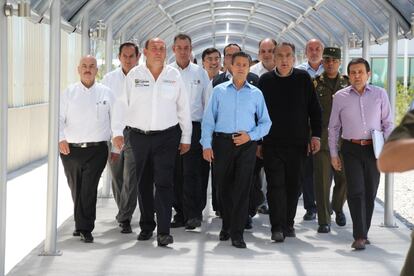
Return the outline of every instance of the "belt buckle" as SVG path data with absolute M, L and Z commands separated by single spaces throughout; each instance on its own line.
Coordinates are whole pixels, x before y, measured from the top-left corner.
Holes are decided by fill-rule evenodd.
M 149 130 L 144 130 L 144 134 L 147 135 L 148 135 L 152 132 Z
M 231 136 L 233 140 L 236 136 L 237 137 L 242 135 L 239 133 L 233 133 Z
M 82 148 L 87 148 L 87 143 L 81 143 L 80 146 Z
M 363 146 L 368 145 L 368 141 L 366 140 L 362 140 L 361 138 L 360 145 Z

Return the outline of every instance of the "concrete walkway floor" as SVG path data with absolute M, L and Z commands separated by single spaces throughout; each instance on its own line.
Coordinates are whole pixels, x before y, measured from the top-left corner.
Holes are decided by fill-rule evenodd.
M 113 199 L 99 199 L 97 218 L 94 234 L 95 240 L 94 244 L 85 244 L 71 234 L 75 225 L 71 217 L 59 228 L 58 249 L 62 251 L 62 256 L 44 257 L 38 255 L 43 249 L 42 245 L 36 248 L 9 272 L 10 276 L 37 275 L 41 276 L 54 275 L 102 276 L 107 275 L 193 275 L 197 276 L 218 275 L 256 276 L 275 275 L 313 275 L 317 276 L 362 275 L 399 275 L 410 241 L 410 230 L 398 222 L 398 228 L 385 228 L 381 226 L 383 219 L 383 208 L 377 204 L 369 237 L 372 244 L 362 251 L 353 251 L 350 246 L 353 240 L 350 214 L 346 213 L 348 224 L 344 227 L 339 227 L 333 222 L 331 234 L 317 234 L 317 222 L 305 222 L 301 219 L 304 212 L 301 200 L 295 224 L 297 234 L 297 238 L 287 238 L 284 243 L 271 243 L 268 215 L 258 215 L 253 219 L 254 229 L 245 232 L 244 238 L 247 244 L 248 249 L 238 249 L 231 246 L 229 241 L 221 242 L 217 239 L 222 222 L 209 210 L 205 210 L 203 226 L 197 231 L 186 232 L 183 228 L 172 229 L 174 244 L 166 248 L 157 247 L 155 238 L 148 241 L 137 241 L 139 212 L 134 215 L 133 234 L 121 234 L 114 218 L 116 214 L 116 206 Z M 347 205 L 344 210 L 348 211 Z

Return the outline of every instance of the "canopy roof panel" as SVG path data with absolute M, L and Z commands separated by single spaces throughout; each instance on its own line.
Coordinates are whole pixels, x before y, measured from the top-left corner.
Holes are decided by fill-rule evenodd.
M 62 19 L 75 29 L 80 29 L 82 18 L 86 13 L 89 17 L 89 29 L 95 28 L 99 19 L 112 26 L 113 36 L 116 40 L 122 35 L 127 39 L 135 39 L 142 45 L 145 40 L 152 37 L 160 37 L 166 40 L 169 50 L 174 36 L 180 32 L 186 33 L 192 37 L 194 52 L 198 57 L 205 48 L 215 46 L 221 50 L 228 43 L 238 43 L 248 52 L 256 56 L 258 42 L 265 37 L 272 37 L 279 41 L 286 40 L 294 43 L 299 51 L 303 49 L 308 39 L 318 38 L 326 45 L 336 45 L 340 46 L 343 42 L 344 33 L 353 34 L 356 39 L 362 40 L 364 25 L 368 26 L 371 36 L 371 43 L 387 40 L 388 26 L 388 21 L 390 14 L 396 17 L 399 27 L 399 34 L 407 37 L 412 38 L 411 25 L 411 18 L 414 11 L 414 0 L 260 0 L 241 0 L 237 1 L 219 0 L 206 0 L 202 1 L 186 0 L 61 0 L 62 14 Z M 41 16 L 48 15 L 50 0 L 31 0 L 32 11 Z

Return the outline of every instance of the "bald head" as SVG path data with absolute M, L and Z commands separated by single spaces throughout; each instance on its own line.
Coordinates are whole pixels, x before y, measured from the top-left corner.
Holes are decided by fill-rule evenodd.
M 85 86 L 89 88 L 90 87 L 94 84 L 96 75 L 98 71 L 97 65 L 97 61 L 95 57 L 90 55 L 86 55 L 88 56 L 83 56 L 80 60 L 78 67 L 78 72 L 80 76 L 81 81 Z
M 259 59 L 267 70 L 273 70 L 275 66 L 274 59 L 274 54 L 276 45 L 277 47 L 277 42 L 273 39 L 269 38 L 265 38 L 259 42 Z
M 165 41 L 159 38 L 152 38 L 148 40 L 145 42 L 144 54 L 146 58 L 146 63 L 148 67 L 151 72 L 157 68 L 156 70 L 158 71 L 163 68 L 166 56 L 166 46 Z
M 317 65 L 321 63 L 322 59 L 322 55 L 324 47 L 323 43 L 320 40 L 316 39 L 312 39 L 308 41 L 306 45 L 306 56 L 308 60 L 308 62 L 312 65 Z

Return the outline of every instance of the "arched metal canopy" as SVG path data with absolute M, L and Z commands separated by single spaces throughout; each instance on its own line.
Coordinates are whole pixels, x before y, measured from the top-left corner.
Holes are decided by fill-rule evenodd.
M 141 45 L 146 39 L 153 37 L 162 37 L 170 47 L 172 39 L 179 31 L 189 34 L 193 40 L 194 54 L 199 55 L 205 48 L 213 46 L 221 49 L 229 42 L 239 43 L 248 52 L 256 56 L 258 42 L 264 37 L 272 37 L 279 41 L 286 40 L 295 43 L 299 50 L 303 49 L 307 40 L 311 38 L 318 38 L 326 45 L 342 45 L 344 33 L 354 34 L 358 40 L 362 40 L 363 36 L 364 25 L 367 25 L 371 35 L 371 43 L 386 40 L 388 31 L 388 21 L 390 14 L 394 15 L 399 26 L 400 35 L 412 37 L 411 27 L 412 15 L 414 11 L 414 2 L 410 0 L 367 0 L 363 1 L 351 0 L 264 0 L 240 1 L 206 0 L 202 1 L 186 0 L 119 0 L 115 1 L 105 0 L 61 0 L 62 19 L 76 30 L 80 28 L 83 16 L 87 10 L 89 17 L 89 28 L 94 29 L 99 19 L 111 25 L 113 38 L 117 39 L 122 35 L 127 39 L 137 39 Z M 47 15 L 49 11 L 49 0 L 31 0 L 32 10 L 40 16 Z
M 272 37 L 278 40 L 285 40 L 295 43 L 299 50 L 303 49 L 306 41 L 312 38 L 318 38 L 326 45 L 342 45 L 344 33 L 354 34 L 358 40 L 362 40 L 364 27 L 367 26 L 370 32 L 370 43 L 381 42 L 387 40 L 389 17 L 391 13 L 396 19 L 399 26 L 399 35 L 412 38 L 412 16 L 414 12 L 414 0 L 406 0 L 268 0 L 236 1 L 214 0 L 195 1 L 191 0 L 68 0 L 61 0 L 62 19 L 76 30 L 80 29 L 83 16 L 88 13 L 89 18 L 88 25 L 90 29 L 95 28 L 99 19 L 112 26 L 112 37 L 117 40 L 121 35 L 126 39 L 136 39 L 141 44 L 150 37 L 160 37 L 166 40 L 168 46 L 170 46 L 174 35 L 181 31 L 190 35 L 193 40 L 194 53 L 198 56 L 205 48 L 213 46 L 222 49 L 227 42 L 238 42 L 248 52 L 255 55 L 257 51 L 257 45 L 261 38 Z M 49 14 L 49 0 L 31 0 L 32 11 L 41 16 Z

